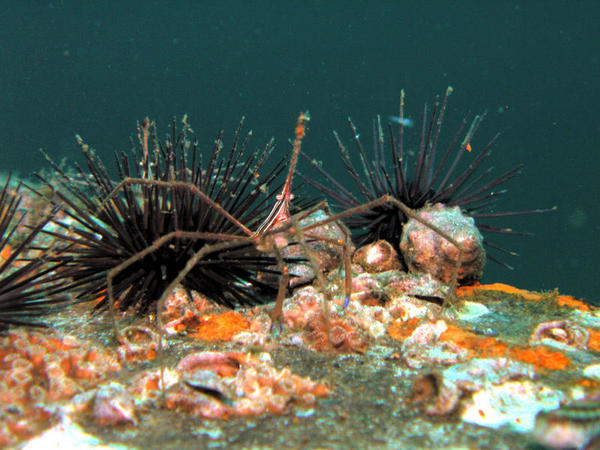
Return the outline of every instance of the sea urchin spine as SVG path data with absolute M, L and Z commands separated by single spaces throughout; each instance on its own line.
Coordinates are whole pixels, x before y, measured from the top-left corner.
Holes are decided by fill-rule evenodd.
M 14 247 L 10 247 L 17 231 L 22 224 L 25 214 L 17 218 L 17 213 L 22 197 L 18 192 L 19 188 L 11 189 L 10 184 L 11 178 L 8 177 L 0 194 L 0 248 L 2 252 L 0 263 L 0 331 L 6 330 L 11 325 L 44 326 L 38 319 L 49 312 L 57 305 L 66 302 L 68 298 L 58 295 L 67 287 L 54 273 L 57 265 L 46 265 L 48 255 L 43 254 L 33 259 L 31 252 L 36 252 L 33 242 L 56 212 L 55 208 L 34 226 L 27 229 L 23 238 Z
M 492 138 L 478 153 L 471 156 L 473 138 L 484 116 L 475 116 L 469 127 L 466 117 L 444 152 L 439 152 L 438 144 L 448 99 L 453 90 L 450 86 L 441 101 L 437 99 L 431 112 L 425 106 L 416 160 L 411 173 L 407 167 L 408 158 L 404 143 L 404 129 L 408 124 L 404 114 L 404 91 L 401 92 L 399 116 L 394 121 L 399 125 L 396 133 L 392 123 L 387 124 L 391 148 L 391 163 L 386 164 L 383 129 L 380 116 L 374 124 L 373 151 L 373 160 L 367 156 L 354 123 L 348 118 L 365 176 L 361 176 L 353 164 L 348 151 L 335 130 L 334 134 L 345 166 L 358 191 L 347 188 L 332 175 L 320 167 L 314 160 L 310 162 L 326 179 L 328 184 L 322 184 L 305 176 L 305 180 L 327 195 L 335 202 L 334 206 L 347 210 L 352 209 L 359 210 L 361 205 L 370 204 L 385 195 L 395 198 L 397 202 L 378 202 L 374 206 L 346 218 L 345 222 L 356 234 L 355 239 L 358 246 L 384 238 L 400 251 L 404 228 L 410 216 L 398 205 L 404 205 L 414 211 L 438 204 L 437 208 L 458 207 L 468 217 L 479 218 L 544 212 L 548 210 L 497 212 L 489 211 L 505 191 L 495 189 L 519 174 L 522 165 L 518 165 L 494 178 L 490 176 L 492 168 L 483 171 L 479 170 L 491 153 L 491 148 L 497 137 Z M 474 258 L 477 268 L 460 268 L 466 275 L 462 279 L 463 283 L 475 282 L 481 275 L 481 266 L 485 257 L 484 251 Z M 519 233 L 507 228 L 499 228 L 483 224 L 477 225 L 484 232 Z M 466 153 L 471 158 L 467 167 L 461 171 L 459 162 Z M 420 268 L 435 275 L 439 268 Z M 510 254 L 514 253 L 483 241 L 492 247 Z M 405 254 L 403 262 L 407 269 L 410 265 Z M 461 240 L 456 235 L 456 243 Z M 497 261 L 492 255 L 488 258 Z
M 266 213 L 274 191 L 272 186 L 284 165 L 283 159 L 263 176 L 260 172 L 273 147 L 272 141 L 261 151 L 245 155 L 250 134 L 244 138 L 241 132 L 243 120 L 237 130 L 229 154 L 222 156 L 223 136 L 219 134 L 205 165 L 198 150 L 197 140 L 191 140 L 192 131 L 184 118 L 182 131 L 178 131 L 174 123 L 169 137 L 163 142 L 157 138 L 154 125 L 146 119 L 139 128 L 138 157 L 133 162 L 124 153 L 117 156 L 118 180 L 113 182 L 99 158 L 80 140 L 90 175 L 78 166 L 76 168 L 84 182 L 81 188 L 53 163 L 62 178 L 54 194 L 54 202 L 65 205 L 65 213 L 73 224 L 55 220 L 60 230 L 51 234 L 68 245 L 58 259 L 67 263 L 60 274 L 80 289 L 79 300 L 101 299 L 96 308 L 106 307 L 109 302 L 105 296 L 108 278 L 113 289 L 115 302 L 121 310 L 135 309 L 138 314 L 144 314 L 185 271 L 186 276 L 180 281 L 184 288 L 198 291 L 216 303 L 230 307 L 257 304 L 272 300 L 277 292 L 277 286 L 261 279 L 258 272 L 274 272 L 277 265 L 275 258 L 260 252 L 246 235 L 249 229 L 257 226 Z M 208 253 L 190 269 L 190 259 L 202 249 Z M 169 237 L 163 244 L 159 239 Z M 216 245 L 221 240 L 225 245 Z

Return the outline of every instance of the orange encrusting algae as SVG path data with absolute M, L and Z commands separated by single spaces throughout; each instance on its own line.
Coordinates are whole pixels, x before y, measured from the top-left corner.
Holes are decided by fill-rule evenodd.
M 590 307 L 587 304 L 580 300 L 578 300 L 573 297 L 569 295 L 561 295 L 557 297 L 557 303 L 561 306 L 566 306 L 584 311 L 590 311 Z
M 520 296 L 529 300 L 539 300 L 548 295 L 514 287 L 510 285 L 502 283 L 482 284 L 476 283 L 475 285 L 469 286 L 462 286 L 457 289 L 457 296 L 472 295 L 478 290 L 493 291 L 498 291 Z M 590 307 L 584 302 L 569 295 L 558 295 L 556 299 L 558 306 L 565 306 L 578 309 L 584 311 L 590 311 Z
M 389 326 L 387 331 L 390 336 L 395 339 L 399 340 L 403 340 L 409 337 L 413 332 L 419 324 L 421 319 L 417 318 L 412 318 L 406 321 L 396 320 Z
M 522 362 L 531 364 L 540 369 L 557 370 L 565 369 L 570 363 L 569 359 L 562 353 L 557 351 L 553 351 L 544 346 L 520 347 L 509 347 L 509 345 L 495 338 L 480 336 L 450 324 L 447 329 L 440 337 L 440 341 L 451 341 L 468 350 L 470 357 L 477 357 L 482 358 L 508 356 Z
M 208 341 L 230 341 L 236 334 L 250 329 L 250 322 L 240 314 L 234 311 L 231 311 L 220 314 L 210 314 L 199 317 L 200 322 L 190 336 Z
M 600 385 L 600 383 L 596 381 L 588 379 L 582 379 L 578 381 L 577 380 L 577 384 L 581 386 L 591 390 L 592 389 L 597 390 Z
M 526 290 L 517 288 L 507 284 L 502 283 L 484 284 L 480 284 L 476 284 L 471 286 L 463 286 L 457 289 L 457 294 L 460 296 L 467 295 L 471 295 L 477 290 L 490 290 L 504 292 L 509 294 L 518 295 L 527 299 L 531 300 L 535 300 L 539 299 L 542 295 Z
M 536 368 L 552 370 L 562 370 L 569 366 L 570 362 L 567 356 L 560 352 L 553 351 L 544 346 L 533 346 L 535 347 L 519 348 L 512 348 L 508 351 L 510 356 L 520 361 L 534 365 Z
M 449 323 L 448 328 L 440 337 L 440 341 L 450 341 L 469 351 L 469 356 L 483 358 L 505 356 L 508 346 L 495 338 L 482 336 L 476 334 L 462 329 Z
M 595 329 L 591 328 L 588 328 L 587 330 L 589 334 L 588 349 L 600 352 L 600 330 Z
M 533 365 L 538 369 L 557 370 L 562 370 L 569 366 L 570 362 L 567 356 L 560 352 L 551 350 L 544 346 L 518 347 L 512 347 L 496 338 L 478 335 L 470 331 L 464 330 L 452 324 L 446 324 L 447 328 L 439 337 L 439 342 L 451 342 L 468 351 L 468 358 L 485 358 L 508 357 Z M 388 334 L 395 339 L 404 340 L 409 337 L 419 324 L 419 319 L 411 319 L 404 323 L 396 321 L 388 328 Z

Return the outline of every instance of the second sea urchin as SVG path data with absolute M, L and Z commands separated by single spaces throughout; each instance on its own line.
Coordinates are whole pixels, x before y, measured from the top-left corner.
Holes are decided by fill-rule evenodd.
M 490 210 L 506 191 L 496 189 L 519 174 L 522 165 L 518 165 L 495 177 L 491 175 L 492 168 L 480 169 L 490 155 L 497 134 L 476 154 L 471 155 L 471 142 L 482 120 L 482 116 L 477 116 L 469 123 L 465 118 L 444 152 L 440 150 L 438 144 L 448 98 L 452 91 L 450 86 L 442 100 L 437 99 L 431 111 L 425 106 L 419 142 L 413 167 L 409 166 L 408 152 L 404 143 L 405 128 L 413 125 L 404 115 L 404 92 L 401 93 L 399 116 L 392 118 L 388 126 L 391 155 L 387 155 L 384 146 L 384 133 L 380 118 L 374 123 L 373 156 L 368 156 L 363 147 L 356 127 L 350 118 L 349 122 L 361 161 L 362 173 L 352 163 L 349 153 L 338 134 L 334 133 L 344 164 L 357 189 L 349 189 L 313 161 L 313 166 L 327 179 L 327 185 L 308 178 L 304 179 L 329 196 L 337 207 L 347 210 L 367 204 L 388 194 L 416 212 L 438 204 L 443 208 L 459 207 L 466 220 L 541 212 L 545 210 L 498 212 Z M 403 230 L 409 218 L 397 205 L 387 202 L 344 219 L 349 228 L 354 231 L 357 244 L 361 245 L 383 239 L 389 242 L 398 250 L 402 251 Z M 486 253 L 477 241 L 482 241 L 473 225 L 474 232 L 467 232 L 467 240 L 473 244 L 470 249 L 462 248 L 466 255 L 471 251 L 476 262 L 473 270 L 467 269 L 464 264 L 459 273 L 459 281 L 469 283 L 477 280 L 481 275 Z M 477 223 L 477 227 L 484 232 L 514 233 L 521 234 L 510 229 Z M 428 244 L 433 251 L 445 243 L 451 253 L 458 254 L 458 249 L 441 236 L 437 235 L 437 243 Z M 410 256 L 404 255 L 404 265 L 410 268 L 418 264 L 417 260 L 429 258 L 431 252 L 427 251 L 408 262 Z M 429 222 L 441 229 L 445 229 L 445 222 L 451 223 L 455 220 L 442 215 L 441 222 Z M 465 153 L 469 154 L 470 162 L 466 168 L 460 169 L 459 162 Z M 451 255 L 441 256 L 450 262 L 447 270 L 441 271 L 450 274 L 453 264 Z M 510 254 L 514 253 L 484 241 L 488 246 Z M 433 236 L 432 230 L 424 226 L 423 230 Z M 395 133 L 393 122 L 397 123 L 399 129 Z M 492 256 L 489 258 L 510 267 Z M 415 245 L 405 245 L 414 251 Z M 448 275 L 440 278 L 448 282 Z
M 137 155 L 133 160 L 124 153 L 117 155 L 118 179 L 113 181 L 99 158 L 81 141 L 89 172 L 76 167 L 83 182 L 78 185 L 54 164 L 62 179 L 54 194 L 54 202 L 64 205 L 68 221 L 55 221 L 60 230 L 51 234 L 68 246 L 58 258 L 65 263 L 61 276 L 72 281 L 73 287 L 80 289 L 79 300 L 100 299 L 97 308 L 107 307 L 107 274 L 116 267 L 148 248 L 159 238 L 174 232 L 206 233 L 203 239 L 177 236 L 119 271 L 112 280 L 114 298 L 121 310 L 133 309 L 144 315 L 179 275 L 193 254 L 205 246 L 215 243 L 219 238 L 244 237 L 243 230 L 226 216 L 232 217 L 247 228 L 255 228 L 267 212 L 274 193 L 273 184 L 286 162 L 281 159 L 267 174 L 259 175 L 273 147 L 271 140 L 262 151 L 246 153 L 249 135 L 243 136 L 240 122 L 230 151 L 223 156 L 223 133 L 219 133 L 211 152 L 204 156 L 199 153 L 197 140 L 192 140 L 193 131 L 184 119 L 181 132 L 173 122 L 171 135 L 164 141 L 158 139 L 153 125 L 146 119 L 139 128 Z M 275 258 L 258 251 L 249 239 L 240 239 L 239 244 L 210 252 L 180 281 L 184 288 L 197 291 L 218 304 L 230 307 L 259 304 L 274 299 L 278 289 L 271 277 L 262 277 L 259 273 L 274 272 L 277 265 Z

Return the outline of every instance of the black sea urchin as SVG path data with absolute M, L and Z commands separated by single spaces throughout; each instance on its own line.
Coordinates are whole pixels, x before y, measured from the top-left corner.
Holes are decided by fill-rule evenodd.
M 0 259 L 0 331 L 5 330 L 10 325 L 20 325 L 41 326 L 45 325 L 38 319 L 50 311 L 59 303 L 65 302 L 66 298 L 55 296 L 64 290 L 64 284 L 57 283 L 53 272 L 58 266 L 47 265 L 43 255 L 32 260 L 30 255 L 26 255 L 31 249 L 32 243 L 52 216 L 52 212 L 44 218 L 34 227 L 25 229 L 24 236 L 16 240 L 15 235 L 25 216 L 17 217 L 20 203 L 22 198 L 18 192 L 19 188 L 11 189 L 9 176 L 0 194 L 0 248 L 2 252 Z M 11 248 L 13 241 L 19 242 Z
M 182 131 L 178 131 L 174 121 L 169 137 L 163 142 L 157 139 L 155 127 L 146 119 L 139 129 L 137 153 L 133 161 L 125 154 L 117 155 L 118 179 L 113 181 L 100 160 L 86 145 L 82 144 L 90 175 L 77 165 L 76 169 L 84 181 L 80 188 L 55 165 L 62 177 L 53 201 L 63 204 L 71 223 L 56 221 L 62 230 L 51 234 L 69 245 L 58 259 L 67 262 L 60 275 L 71 280 L 74 287 L 82 288 L 77 298 L 84 300 L 103 298 L 107 287 L 107 274 L 117 266 L 150 246 L 159 238 L 175 231 L 210 233 L 226 236 L 244 236 L 242 230 L 213 205 L 192 192 L 199 191 L 248 228 L 256 228 L 266 212 L 278 187 L 272 186 L 286 163 L 283 159 L 264 175 L 259 174 L 273 147 L 273 140 L 263 150 L 245 155 L 251 131 L 245 138 L 241 131 L 243 120 L 237 130 L 229 154 L 223 155 L 223 132 L 218 134 L 211 152 L 203 163 L 196 140 L 191 140 L 193 132 L 184 119 Z M 274 258 L 259 252 L 249 240 L 245 239 L 225 250 L 214 251 L 204 257 L 181 282 L 184 288 L 197 291 L 216 303 L 230 307 L 259 304 L 274 299 L 278 288 L 258 273 L 272 272 L 277 263 Z M 145 314 L 181 272 L 192 255 L 206 245 L 215 244 L 215 238 L 205 239 L 177 237 L 124 268 L 112 280 L 114 297 L 121 310 L 134 309 L 140 314 Z M 143 184 L 139 180 L 158 180 L 163 184 Z M 105 297 L 97 306 L 106 307 L 108 301 Z
M 425 106 L 419 144 L 412 172 L 406 168 L 409 162 L 404 144 L 404 128 L 412 124 L 404 115 L 404 92 L 401 93 L 400 116 L 390 120 L 398 124 L 398 131 L 394 134 L 394 124 L 389 122 L 388 127 L 392 161 L 387 164 L 384 146 L 384 134 L 379 116 L 374 125 L 373 154 L 371 161 L 364 150 L 354 123 L 349 119 L 350 125 L 359 154 L 364 176 L 354 167 L 348 152 L 338 135 L 334 132 L 344 165 L 357 186 L 359 193 L 346 188 L 336 178 L 312 161 L 313 166 L 327 179 L 328 185 L 303 177 L 311 184 L 329 196 L 339 208 L 347 209 L 367 203 L 388 193 L 413 210 L 418 210 L 428 205 L 440 204 L 460 207 L 463 213 L 475 219 L 542 212 L 548 210 L 493 212 L 489 210 L 506 191 L 495 189 L 520 173 L 522 165 L 518 165 L 496 177 L 491 176 L 492 167 L 480 171 L 481 166 L 491 154 L 491 149 L 498 135 L 494 136 L 477 154 L 471 154 L 471 141 L 481 122 L 483 116 L 476 116 L 469 124 L 466 117 L 444 152 L 439 151 L 438 142 L 448 99 L 453 90 L 450 86 L 441 101 L 437 99 L 431 111 Z M 399 249 L 403 228 L 408 218 L 399 208 L 392 204 L 386 203 L 345 219 L 346 224 L 354 231 L 357 244 L 361 245 L 381 239 L 388 241 Z M 508 229 L 477 223 L 478 228 L 485 232 L 525 234 Z M 471 161 L 466 169 L 459 169 L 459 163 L 466 151 Z M 485 241 L 488 246 L 510 254 L 514 253 Z M 487 257 L 505 266 L 509 266 L 493 257 Z

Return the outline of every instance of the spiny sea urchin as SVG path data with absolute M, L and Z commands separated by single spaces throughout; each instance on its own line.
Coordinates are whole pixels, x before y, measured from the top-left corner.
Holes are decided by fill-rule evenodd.
M 425 106 L 418 149 L 412 170 L 408 168 L 408 153 L 404 145 L 404 128 L 413 125 L 404 115 L 404 90 L 401 95 L 399 116 L 390 120 L 398 124 L 398 131 L 394 133 L 394 124 L 389 122 L 388 127 L 392 161 L 386 163 L 383 128 L 379 116 L 374 125 L 373 152 L 372 161 L 367 155 L 361 143 L 357 129 L 351 119 L 348 119 L 359 154 L 364 176 L 354 166 L 347 150 L 337 132 L 333 131 L 345 167 L 356 185 L 358 192 L 348 189 L 333 176 L 311 160 L 312 165 L 328 180 L 326 185 L 306 177 L 304 179 L 331 198 L 339 208 L 348 209 L 362 205 L 387 194 L 391 195 L 410 208 L 416 210 L 437 204 L 453 207 L 458 206 L 464 214 L 475 219 L 534 213 L 548 211 L 541 210 L 494 212 L 490 209 L 506 191 L 495 189 L 519 174 L 522 165 L 518 165 L 495 177 L 491 176 L 492 168 L 479 170 L 491 153 L 491 149 L 498 136 L 494 136 L 477 154 L 473 155 L 467 168 L 460 170 L 459 163 L 465 152 L 471 152 L 471 141 L 481 122 L 483 116 L 475 116 L 469 125 L 465 118 L 444 152 L 440 152 L 438 144 L 448 98 L 452 91 L 450 86 L 440 102 L 439 96 L 431 111 Z M 386 203 L 345 219 L 346 224 L 356 233 L 356 244 L 361 245 L 383 239 L 390 242 L 399 250 L 404 226 L 408 219 L 402 211 L 394 205 Z M 478 223 L 478 228 L 484 232 L 523 234 L 509 229 Z M 485 241 L 488 246 L 510 254 L 515 253 Z M 505 266 L 509 266 L 493 257 L 489 258 Z
M 81 288 L 77 299 L 86 300 L 101 299 L 96 307 L 106 307 L 107 274 L 124 261 L 146 249 L 159 238 L 175 231 L 213 233 L 224 236 L 244 236 L 243 231 L 215 207 L 193 193 L 193 189 L 200 191 L 248 228 L 255 229 L 266 214 L 278 187 L 273 185 L 286 163 L 283 159 L 264 175 L 259 174 L 273 148 L 272 139 L 263 150 L 245 155 L 251 133 L 243 137 L 241 120 L 228 155 L 223 155 L 223 132 L 218 133 L 211 154 L 199 155 L 197 139 L 192 140 L 193 131 L 184 118 L 182 130 L 178 131 L 174 121 L 169 137 L 163 142 L 156 137 L 156 127 L 146 119 L 139 128 L 137 151 L 133 161 L 124 153 L 117 155 L 118 179 L 113 181 L 99 158 L 80 140 L 90 175 L 77 165 L 76 169 L 84 181 L 81 188 L 55 165 L 62 178 L 54 194 L 54 203 L 65 205 L 65 213 L 71 222 L 54 221 L 61 228 L 51 234 L 68 245 L 58 259 L 66 263 L 60 276 L 72 280 L 73 288 Z M 261 277 L 260 272 L 275 272 L 276 258 L 260 252 L 247 239 L 229 248 L 207 254 L 181 281 L 184 288 L 197 291 L 216 303 L 230 307 L 259 304 L 274 299 L 277 292 L 276 277 Z M 215 238 L 208 239 L 177 237 L 136 261 L 118 273 L 112 281 L 114 297 L 120 310 L 134 309 L 140 314 L 145 314 L 181 272 L 192 255 L 206 245 L 215 244 Z M 142 184 L 138 180 L 158 180 L 166 183 L 159 185 Z M 139 182 L 121 183 L 134 178 Z
M 30 228 L 22 224 L 25 214 L 18 217 L 18 211 L 22 196 L 18 193 L 19 187 L 11 188 L 9 175 L 0 194 L 0 248 L 2 252 L 0 259 L 0 331 L 7 329 L 11 325 L 20 325 L 41 326 L 45 325 L 38 319 L 53 309 L 57 304 L 66 302 L 66 298 L 57 296 L 64 288 L 64 284 L 57 279 L 53 272 L 58 267 L 54 265 L 46 265 L 45 255 L 32 259 L 26 254 L 33 248 L 31 244 L 51 218 L 55 211 L 51 212 L 34 226 Z M 16 239 L 17 230 L 21 225 L 25 231 L 23 237 Z

